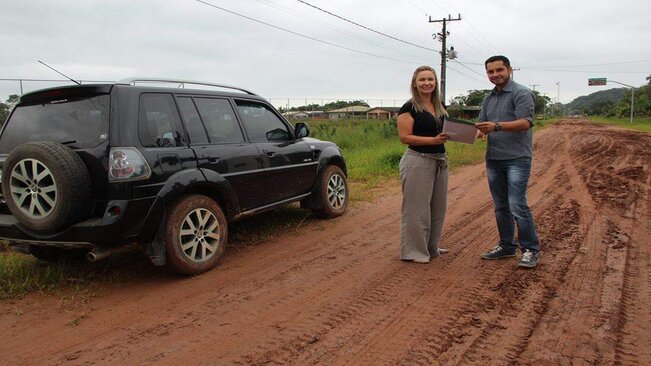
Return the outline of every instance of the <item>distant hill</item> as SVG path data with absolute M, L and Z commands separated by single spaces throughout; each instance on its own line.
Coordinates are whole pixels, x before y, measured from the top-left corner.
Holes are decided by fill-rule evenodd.
M 625 88 L 613 88 L 615 89 L 604 90 L 593 93 L 586 96 L 582 96 L 575 99 L 573 101 L 566 105 L 566 110 L 570 113 L 579 113 L 585 110 L 592 110 L 597 106 L 610 103 L 615 104 L 623 97 L 627 89 Z

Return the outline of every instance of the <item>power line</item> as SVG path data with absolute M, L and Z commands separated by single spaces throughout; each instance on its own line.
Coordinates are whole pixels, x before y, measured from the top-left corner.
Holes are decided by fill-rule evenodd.
M 445 66 L 459 74 L 464 76 L 470 79 L 484 83 L 487 80 L 481 80 L 475 77 L 464 73 L 448 65 Z
M 489 52 L 494 53 L 495 47 L 491 44 L 489 40 L 484 37 L 483 36 L 473 25 L 470 21 L 466 18 L 464 23 L 467 23 L 472 29 L 468 28 L 470 31 L 470 35 L 474 38 L 488 50 Z M 453 11 L 452 13 L 456 12 L 456 13 L 460 14 L 461 12 L 459 11 L 447 1 L 443 0 L 447 4 L 451 7 Z M 486 41 L 486 43 L 485 43 L 480 39 L 473 34 L 473 30 Z M 447 10 L 442 8 L 441 6 L 437 4 L 432 1 L 435 5 L 442 9 L 442 10 L 447 11 Z M 461 25 L 465 27 L 465 24 Z M 489 46 L 485 45 L 488 43 Z
M 271 2 L 270 0 L 255 0 L 261 3 L 266 5 L 291 14 L 299 18 L 307 18 L 326 27 L 339 32 L 356 38 L 362 41 L 372 45 L 378 48 L 380 48 L 396 53 L 401 52 L 396 49 L 388 47 L 380 43 L 374 41 L 366 37 L 356 34 L 352 32 L 336 26 L 329 24 L 318 19 L 297 11 L 285 6 Z
M 465 68 L 478 75 L 481 77 L 484 77 L 485 75 L 476 71 L 477 70 L 471 69 L 471 68 L 467 66 L 463 63 L 455 59 L 451 60 L 459 64 Z
M 399 39 L 395 37 L 373 29 L 333 13 L 311 4 L 305 1 L 301 0 L 296 0 L 299 2 L 332 16 L 367 30 L 383 36 L 406 44 L 423 49 L 435 52 L 439 51 L 429 48 L 425 47 L 406 41 Z
M 411 0 L 406 0 L 410 3 L 415 7 L 421 11 L 426 15 L 424 16 L 429 16 L 429 15 L 426 10 L 422 8 L 417 5 Z
M 415 62 L 387 57 L 353 49 L 348 47 L 343 46 L 319 39 L 286 29 L 254 18 L 229 10 L 207 2 L 200 0 L 194 0 L 200 3 L 223 11 L 261 24 L 295 35 L 301 37 L 308 39 L 331 46 L 361 54 L 393 61 L 412 64 L 421 64 Z
M 614 71 L 610 70 L 606 71 L 592 70 L 566 70 L 562 69 L 544 68 L 534 68 L 530 67 L 522 66 L 522 69 L 526 70 L 547 71 L 559 72 L 580 73 L 596 73 L 629 74 L 647 74 L 649 71 Z
M 602 66 L 617 65 L 621 64 L 625 64 L 638 63 L 647 62 L 651 61 L 651 59 L 645 59 L 641 60 L 627 61 L 616 62 L 606 63 L 596 64 L 578 65 L 556 66 L 550 66 L 555 68 L 574 67 L 583 67 Z M 529 68 L 537 67 L 539 66 L 533 66 Z

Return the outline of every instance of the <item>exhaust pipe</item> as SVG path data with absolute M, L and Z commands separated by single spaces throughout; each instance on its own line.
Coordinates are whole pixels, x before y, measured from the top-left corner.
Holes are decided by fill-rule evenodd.
M 98 261 L 115 254 L 120 253 L 126 252 L 133 251 L 137 249 L 137 245 L 129 244 L 127 245 L 110 248 L 97 248 L 97 247 L 87 254 L 87 258 L 90 262 L 94 262 Z

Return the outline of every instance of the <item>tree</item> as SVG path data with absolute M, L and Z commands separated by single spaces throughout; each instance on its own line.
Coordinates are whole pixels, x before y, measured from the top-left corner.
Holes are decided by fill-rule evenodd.
M 454 97 L 452 104 L 456 104 L 468 106 L 481 106 L 484 98 L 491 90 L 486 89 L 484 90 L 468 90 L 468 95 L 463 95 Z
M 534 91 L 535 101 L 535 105 L 534 112 L 535 114 L 539 114 L 544 113 L 544 111 L 547 106 L 551 100 L 549 97 L 541 95 L 538 91 Z
M 0 126 L 2 126 L 12 109 L 17 103 L 20 97 L 18 95 L 12 94 L 7 99 L 4 103 L 0 102 Z
M 488 89 L 484 89 L 482 90 L 470 90 L 465 102 L 467 106 L 481 106 L 485 97 L 492 91 Z

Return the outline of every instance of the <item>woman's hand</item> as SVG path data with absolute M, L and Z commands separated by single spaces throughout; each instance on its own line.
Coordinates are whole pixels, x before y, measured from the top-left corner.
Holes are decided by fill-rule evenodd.
M 434 143 L 432 144 L 444 144 L 449 138 L 448 133 L 444 132 L 434 137 Z

